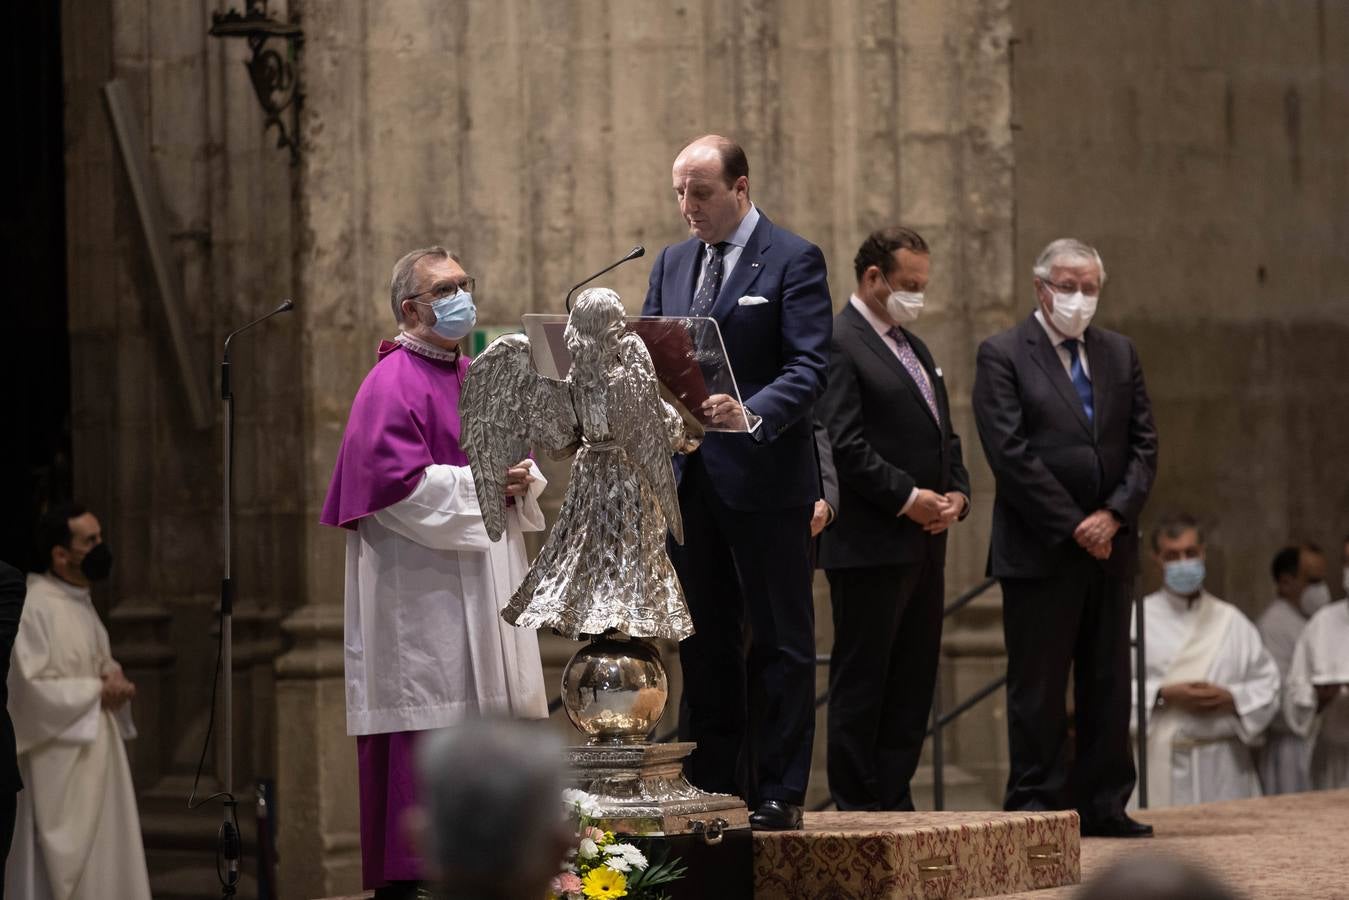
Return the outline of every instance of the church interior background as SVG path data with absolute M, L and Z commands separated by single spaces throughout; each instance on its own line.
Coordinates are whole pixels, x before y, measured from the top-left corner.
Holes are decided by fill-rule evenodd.
M 1272 595 L 1267 560 L 1295 538 L 1337 547 L 1349 528 L 1349 37 L 1349 3 L 1205 0 L 1149 5 L 1063 0 L 699 0 L 639 3 L 519 0 L 296 0 L 266 4 L 266 14 L 303 32 L 268 43 L 292 68 L 299 106 L 278 116 L 295 148 L 280 146 L 249 81 L 247 42 L 208 34 L 231 0 L 66 0 L 9 8 L 4 237 L 11 298 L 0 307 L 5 420 L 0 558 L 23 562 L 38 503 L 71 492 L 99 515 L 118 560 L 113 580 L 95 595 L 120 659 L 138 686 L 133 766 L 155 896 L 174 899 L 211 893 L 217 809 L 185 809 L 208 718 L 219 582 L 221 444 L 216 367 L 224 334 L 291 297 L 297 309 L 240 340 L 233 355 L 236 402 L 234 744 L 247 854 L 256 855 L 252 785 L 274 783 L 281 897 L 326 896 L 359 885 L 353 741 L 343 732 L 341 536 L 316 521 L 349 403 L 389 324 L 386 273 L 404 249 L 438 242 L 455 249 L 476 278 L 483 326 L 512 329 L 524 311 L 560 311 L 567 286 L 639 242 L 655 248 L 683 237 L 668 179 L 670 160 L 689 138 L 711 130 L 735 136 L 748 150 L 754 202 L 825 250 L 836 307 L 848 299 L 854 248 L 873 227 L 903 221 L 933 245 L 933 276 L 920 332 L 942 362 L 973 479 L 973 515 L 953 533 L 946 581 L 952 597 L 983 579 L 993 483 L 978 448 L 969 400 L 977 342 L 1030 312 L 1030 258 L 1048 239 L 1073 234 L 1101 247 L 1109 277 L 1099 320 L 1137 343 L 1161 432 L 1161 473 L 1144 521 L 1184 507 L 1211 526 L 1210 587 L 1254 617 Z M 996 806 L 1007 758 L 1000 693 L 960 720 L 947 736 L 947 806 Z M 1002 670 L 999 598 L 989 591 L 946 624 L 941 681 L 947 697 L 963 696 Z M 104 98 L 109 81 L 122 84 L 161 202 L 172 273 L 169 317 Z M 637 311 L 649 268 L 639 261 L 604 278 Z M 544 650 L 551 685 L 573 647 L 549 637 Z M 827 588 L 817 582 L 819 650 L 830 649 Z M 821 726 L 812 799 L 826 797 Z

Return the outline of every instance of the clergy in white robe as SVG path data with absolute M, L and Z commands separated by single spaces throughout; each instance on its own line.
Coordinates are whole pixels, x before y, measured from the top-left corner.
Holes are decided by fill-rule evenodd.
M 1164 587 L 1144 599 L 1148 799 L 1150 808 L 1260 796 L 1261 790 L 1251 750 L 1279 708 L 1279 681 L 1277 666 L 1264 648 L 1254 625 L 1238 609 L 1203 590 L 1205 545 L 1198 525 L 1190 516 L 1174 515 L 1161 522 L 1152 539 L 1154 554 L 1163 571 Z M 1133 692 L 1136 722 L 1137 692 Z
M 1349 788 L 1349 600 L 1342 600 L 1331 604 L 1312 617 L 1297 643 L 1284 692 L 1284 711 L 1290 725 L 1296 733 L 1312 742 L 1311 769 L 1312 786 L 1317 789 Z
M 1279 667 L 1281 678 L 1286 680 L 1296 644 L 1316 604 L 1316 583 L 1324 585 L 1325 557 L 1319 550 L 1311 546 L 1289 546 L 1280 550 L 1273 559 L 1271 573 L 1277 594 L 1256 621 L 1264 645 Z M 1305 738 L 1294 732 L 1281 708 L 1267 731 L 1265 743 L 1256 756 L 1265 795 L 1306 791 L 1311 788 L 1309 769 L 1311 745 Z
M 545 525 L 536 499 L 546 483 L 531 461 L 509 469 L 507 494 L 513 498 L 504 539 L 494 544 L 486 535 L 472 476 L 460 444 L 459 397 L 468 362 L 457 343 L 473 325 L 472 280 L 442 248 L 410 252 L 395 267 L 390 297 L 400 329 L 397 340 L 381 342 L 378 361 L 365 378 L 353 403 L 320 521 L 346 529 L 345 664 L 348 733 L 357 737 L 363 883 L 381 899 L 410 896 L 425 873 L 404 819 L 417 800 L 414 750 L 419 735 L 478 714 L 540 719 L 548 714 L 536 633 L 508 625 L 499 614 L 528 569 L 522 533 Z
M 25 605 L 13 651 L 8 678 L 9 702 L 24 789 L 19 794 L 14 842 L 5 876 L 6 896 L 28 900 L 101 900 L 109 897 L 148 900 L 150 891 L 136 801 L 124 741 L 135 736 L 127 704 L 104 702 L 105 679 L 120 675 L 120 667 L 111 656 L 107 632 L 92 604 L 88 587 L 73 585 L 51 574 L 29 575 Z

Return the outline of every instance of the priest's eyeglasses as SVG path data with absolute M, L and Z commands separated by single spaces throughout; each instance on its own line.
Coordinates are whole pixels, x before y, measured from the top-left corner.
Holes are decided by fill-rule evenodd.
M 427 290 L 404 298 L 415 301 L 419 298 L 429 294 L 433 295 L 430 301 L 420 301 L 424 302 L 432 302 L 452 295 L 462 290 L 470 294 L 475 293 L 476 281 L 472 276 L 466 276 L 462 279 L 455 280 L 451 279 L 440 281 Z

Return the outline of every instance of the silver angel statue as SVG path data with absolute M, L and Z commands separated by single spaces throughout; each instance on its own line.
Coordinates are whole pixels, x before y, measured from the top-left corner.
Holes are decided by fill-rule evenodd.
M 625 331 L 623 306 L 616 292 L 601 287 L 584 291 L 575 301 L 564 335 L 573 362 L 563 381 L 540 376 L 529 360 L 529 340 L 522 335 L 506 335 L 493 342 L 470 366 L 462 394 L 463 446 L 470 461 L 488 536 L 499 540 L 504 527 L 504 472 L 531 449 L 560 458 L 575 453 L 570 481 L 558 518 L 533 566 L 501 614 L 510 624 L 530 628 L 549 627 L 573 639 L 618 630 L 630 636 L 682 639 L 693 631 L 683 594 L 664 547 L 667 530 L 682 544 L 682 526 L 671 460 L 672 451 L 688 452 L 698 447 L 702 430 L 663 399 L 650 357 L 640 338 Z

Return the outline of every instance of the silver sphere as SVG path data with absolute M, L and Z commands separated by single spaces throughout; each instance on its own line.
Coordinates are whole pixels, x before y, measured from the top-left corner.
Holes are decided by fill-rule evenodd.
M 610 743 L 637 743 L 645 740 L 662 716 L 668 696 L 666 673 L 657 649 L 645 640 L 599 637 L 580 649 L 568 662 L 562 673 L 562 701 L 569 719 L 591 744 Z

